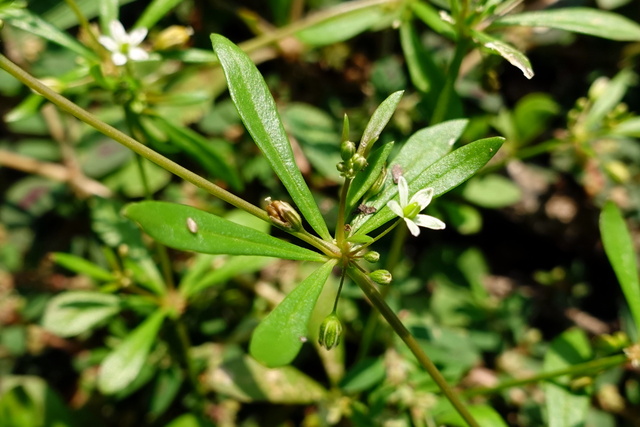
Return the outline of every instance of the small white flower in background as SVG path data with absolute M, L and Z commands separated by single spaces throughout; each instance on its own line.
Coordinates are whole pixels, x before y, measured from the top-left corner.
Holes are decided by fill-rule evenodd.
M 143 49 L 139 47 L 140 43 L 147 37 L 148 30 L 144 28 L 135 29 L 129 33 L 126 32 L 122 24 L 118 21 L 113 21 L 109 24 L 110 36 L 103 35 L 99 37 L 99 41 L 105 48 L 111 52 L 111 57 L 114 64 L 118 66 L 124 65 L 128 60 L 137 61 L 145 60 L 149 58 L 148 53 Z
M 434 188 L 427 188 L 419 191 L 408 200 L 409 192 L 408 184 L 405 178 L 401 176 L 398 180 L 398 187 L 400 203 L 394 200 L 389 201 L 387 205 L 398 217 L 403 218 L 413 236 L 417 236 L 421 233 L 419 227 L 429 228 L 436 230 L 444 229 L 445 225 L 442 221 L 430 215 L 418 214 L 428 206 L 432 199 L 434 192 Z

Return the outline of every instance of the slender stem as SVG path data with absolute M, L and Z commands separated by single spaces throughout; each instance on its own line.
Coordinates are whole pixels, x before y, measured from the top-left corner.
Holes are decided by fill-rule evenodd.
M 336 240 L 338 247 L 343 248 L 344 250 L 345 230 L 345 219 L 346 201 L 348 193 L 352 180 L 353 179 L 347 178 L 343 184 L 339 200 L 339 206 L 337 222 L 336 231 Z
M 341 276 L 341 278 L 339 286 L 334 303 L 332 314 L 336 314 L 339 299 L 343 286 L 345 277 L 346 275 L 346 269 L 343 268 Z
M 373 283 L 357 266 L 352 264 L 348 269 L 348 274 L 358 285 L 363 291 L 371 303 L 381 314 L 387 321 L 397 335 L 401 338 L 431 377 L 456 410 L 470 427 L 480 427 L 468 410 L 457 394 L 444 378 L 437 368 L 423 350 L 415 339 L 397 316 L 386 303 L 378 291 Z
M 616 355 L 583 363 L 558 370 L 546 372 L 526 378 L 505 381 L 493 387 L 479 388 L 473 388 L 461 392 L 464 396 L 469 397 L 480 395 L 494 394 L 505 389 L 521 386 L 533 383 L 556 378 L 567 375 L 573 376 L 602 370 L 621 365 L 628 361 L 627 355 L 622 354 Z
M 65 0 L 65 1 L 76 17 L 76 18 L 89 37 L 94 49 L 104 50 L 98 40 L 91 27 L 89 22 L 77 4 L 75 0 Z
M 371 241 L 361 246 L 357 247 L 356 251 L 353 252 L 360 252 L 364 249 L 368 247 L 393 230 L 400 223 L 402 219 L 398 219 L 397 221 L 385 230 L 379 234 Z
M 95 116 L 54 91 L 12 62 L 5 56 L 0 54 L 0 67 L 18 80 L 56 105 L 63 110 L 68 112 L 105 135 L 172 173 L 228 203 L 253 215 L 265 221 L 270 222 L 268 214 L 262 209 L 229 192 L 167 158 L 102 121 Z M 298 232 L 290 231 L 291 234 L 312 245 L 328 255 L 334 257 L 341 252 L 331 242 L 325 242 L 306 232 Z
M 197 375 L 196 368 L 191 357 L 190 357 L 189 352 L 191 348 L 191 344 L 186 327 L 182 318 L 174 319 L 175 330 L 178 337 L 180 347 L 179 352 L 179 356 L 182 360 L 182 363 L 187 374 L 188 379 L 194 391 L 198 396 L 198 410 L 203 411 L 204 409 L 205 394 Z

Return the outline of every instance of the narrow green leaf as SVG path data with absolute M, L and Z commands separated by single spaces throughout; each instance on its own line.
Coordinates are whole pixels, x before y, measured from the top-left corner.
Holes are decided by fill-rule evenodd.
M 370 152 L 373 145 L 393 115 L 403 95 L 404 91 L 397 91 L 388 96 L 378 107 L 374 112 L 369 121 L 363 133 L 357 152 L 366 158 Z
M 613 202 L 609 201 L 604 205 L 600 218 L 600 230 L 605 251 L 622 289 L 638 330 L 640 330 L 640 283 L 638 275 L 638 269 L 633 242 L 620 210 Z
M 61 337 L 72 337 L 92 329 L 120 311 L 120 299 L 114 295 L 88 291 L 73 291 L 58 294 L 49 301 L 42 320 L 44 328 Z
M 620 15 L 611 12 L 588 8 L 563 8 L 558 9 L 529 12 L 505 16 L 494 21 L 493 26 L 514 26 L 547 27 L 580 33 L 620 41 L 635 41 L 640 40 L 640 25 Z
M 360 200 L 367 192 L 380 176 L 385 165 L 387 159 L 394 145 L 394 142 L 389 142 L 375 150 L 368 158 L 369 164 L 365 170 L 357 174 L 352 183 L 349 189 L 346 206 L 347 212 L 353 211 Z
M 449 191 L 471 177 L 493 157 L 504 142 L 504 138 L 494 137 L 476 141 L 454 151 L 424 170 L 412 180 L 407 179 L 409 186 L 409 194 L 413 195 L 419 190 L 430 187 L 434 189 L 436 197 Z M 396 216 L 385 204 L 397 195 L 397 186 L 391 186 L 371 204 L 379 211 L 371 216 L 361 215 L 352 222 L 352 229 L 357 231 L 357 234 L 367 234 L 381 226 Z
M 23 8 L 21 9 L 10 9 L 3 17 L 7 24 L 48 40 L 70 50 L 87 59 L 97 61 L 98 57 L 95 53 L 64 32 L 29 11 Z
M 177 6 L 182 0 L 153 0 L 146 8 L 134 26 L 148 29 L 152 27 L 163 17 L 168 14 L 170 10 Z
M 304 280 L 258 325 L 252 336 L 250 346 L 250 353 L 258 361 L 269 367 L 274 367 L 286 365 L 292 362 L 309 336 L 308 325 L 313 309 L 325 283 L 336 263 L 335 259 L 327 262 Z
M 438 91 L 444 83 L 444 77 L 441 70 L 436 64 L 431 54 L 423 45 L 411 19 L 407 19 L 400 25 L 400 38 L 402 49 L 404 55 L 411 80 L 415 87 L 422 92 L 430 92 L 433 86 Z
M 480 427 L 508 427 L 508 425 L 496 410 L 490 406 L 486 405 L 469 405 L 467 408 Z M 459 413 L 451 408 L 451 409 L 436 417 L 438 425 L 446 425 L 452 427 L 467 427 L 468 423 L 461 417 Z
M 171 203 L 154 201 L 147 201 L 127 205 L 124 209 L 124 215 L 140 224 L 144 231 L 158 241 L 172 248 L 212 254 L 253 255 L 277 257 L 287 259 L 318 261 L 326 261 L 325 257 L 320 254 L 273 237 L 245 226 L 240 225 L 201 210 L 188 206 Z
M 233 158 L 226 158 L 221 155 L 222 154 L 211 145 L 217 142 L 208 140 L 198 133 L 188 128 L 181 126 L 159 117 L 155 117 L 154 121 L 168 136 L 171 144 L 178 146 L 186 153 L 205 167 L 207 171 L 214 176 L 223 180 L 230 184 L 235 190 L 243 190 L 243 185 L 241 179 L 237 170 L 234 166 Z
M 325 222 L 309 189 L 305 182 L 299 169 L 296 164 L 291 146 L 278 113 L 275 102 L 264 80 L 250 58 L 232 42 L 220 35 L 212 34 L 211 39 L 213 48 L 219 59 L 224 71 L 228 84 L 230 94 L 247 129 L 288 191 L 298 208 L 314 230 L 324 239 L 331 238 Z
M 122 390 L 135 380 L 145 363 L 147 363 L 147 358 L 153 344 L 157 338 L 158 332 L 164 320 L 166 313 L 158 309 L 140 325 L 127 336 L 102 362 L 98 376 L 98 387 L 103 394 L 112 394 Z
M 550 427 L 567 427 L 584 426 L 587 419 L 590 398 L 586 390 L 571 390 L 568 377 L 560 377 L 544 384 L 545 397 L 548 419 L 546 424 Z M 573 329 L 563 333 L 560 337 L 556 338 L 545 355 L 544 366 L 544 371 L 552 371 L 567 368 L 571 366 L 586 362 L 591 358 L 591 350 L 589 344 L 589 340 L 584 331 L 577 329 Z
M 347 40 L 367 30 L 385 18 L 387 14 L 383 9 L 379 8 L 371 8 L 361 9 L 346 13 L 341 14 L 319 22 L 312 26 L 296 33 L 297 38 L 306 44 L 313 46 L 322 46 L 336 43 Z
M 640 138 L 640 117 L 632 117 L 616 125 L 612 132 L 617 135 L 628 136 L 636 138 Z
M 531 79 L 534 75 L 533 69 L 529 60 L 524 54 L 509 44 L 490 36 L 483 32 L 472 30 L 472 34 L 475 41 L 482 46 L 488 49 L 493 53 L 501 56 L 514 66 L 520 69 L 527 79 Z
M 112 273 L 93 263 L 83 258 L 70 254 L 57 252 L 51 254 L 51 259 L 57 264 L 69 270 L 80 274 L 84 274 L 97 280 L 104 281 L 111 281 L 117 279 Z

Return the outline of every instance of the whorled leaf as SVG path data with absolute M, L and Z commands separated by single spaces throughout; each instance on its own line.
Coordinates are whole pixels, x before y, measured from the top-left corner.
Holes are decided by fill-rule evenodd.
M 310 275 L 304 280 L 264 319 L 260 323 L 253 333 L 250 345 L 250 354 L 257 360 L 267 366 L 272 367 L 282 366 L 291 363 L 308 337 L 308 325 L 313 309 L 325 283 L 337 261 L 331 260 Z
M 330 239 L 330 235 L 325 222 L 309 189 L 305 182 L 299 169 L 296 164 L 291 146 L 286 134 L 274 100 L 264 80 L 250 58 L 239 48 L 226 38 L 214 33 L 211 37 L 212 46 L 223 68 L 231 97 L 248 131 L 288 191 L 299 210 L 312 227 L 322 238 Z
M 123 211 L 125 216 L 135 221 L 142 227 L 144 231 L 159 242 L 176 249 L 213 254 L 248 255 L 268 256 L 294 260 L 325 261 L 325 257 L 320 254 L 273 237 L 249 227 L 243 226 L 193 207 L 173 203 L 154 201 L 146 201 L 127 205 Z

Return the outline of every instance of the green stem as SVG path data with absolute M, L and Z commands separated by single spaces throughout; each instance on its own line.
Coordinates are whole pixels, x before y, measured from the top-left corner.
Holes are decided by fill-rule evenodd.
M 188 380 L 198 397 L 198 410 L 204 411 L 205 393 L 198 379 L 198 374 L 195 366 L 189 353 L 191 346 L 187 330 L 182 319 L 178 319 L 174 320 L 175 330 L 178 337 L 180 349 L 179 350 L 179 356 L 186 372 Z
M 93 48 L 99 50 L 105 50 L 99 42 L 91 27 L 89 22 L 77 4 L 75 0 L 65 0 L 65 2 L 73 12 L 80 25 L 86 33 L 90 39 Z
M 482 395 L 494 394 L 505 389 L 521 386 L 533 383 L 556 378 L 567 375 L 574 376 L 589 373 L 595 371 L 599 371 L 621 365 L 628 361 L 627 355 L 622 354 L 612 356 L 587 362 L 580 364 L 571 366 L 567 368 L 553 371 L 546 372 L 533 376 L 527 378 L 511 380 L 503 382 L 496 386 L 483 388 L 474 388 L 463 391 L 462 394 L 467 397 Z
M 379 234 L 371 241 L 361 246 L 359 246 L 355 252 L 362 252 L 363 250 L 364 249 L 368 247 L 393 230 L 402 220 L 400 217 L 395 223 Z
M 387 321 L 394 331 L 404 342 L 438 386 L 442 392 L 460 415 L 470 427 L 480 427 L 468 410 L 457 394 L 444 378 L 437 368 L 423 350 L 415 339 L 397 316 L 386 303 L 383 298 L 377 290 L 375 284 L 357 266 L 352 264 L 348 269 L 348 274 L 359 286 L 368 298 L 371 303 Z
M 157 165 L 228 203 L 253 215 L 265 221 L 270 222 L 268 214 L 262 209 L 229 192 L 156 152 L 127 135 L 100 120 L 95 116 L 54 91 L 12 62 L 5 56 L 0 54 L 0 67 L 18 80 L 56 105 L 61 109 L 68 112 L 110 138 L 116 141 Z M 339 256 L 340 250 L 329 242 L 325 242 L 306 232 L 298 232 L 290 231 L 291 234 L 317 248 L 329 256 L 334 257 Z

